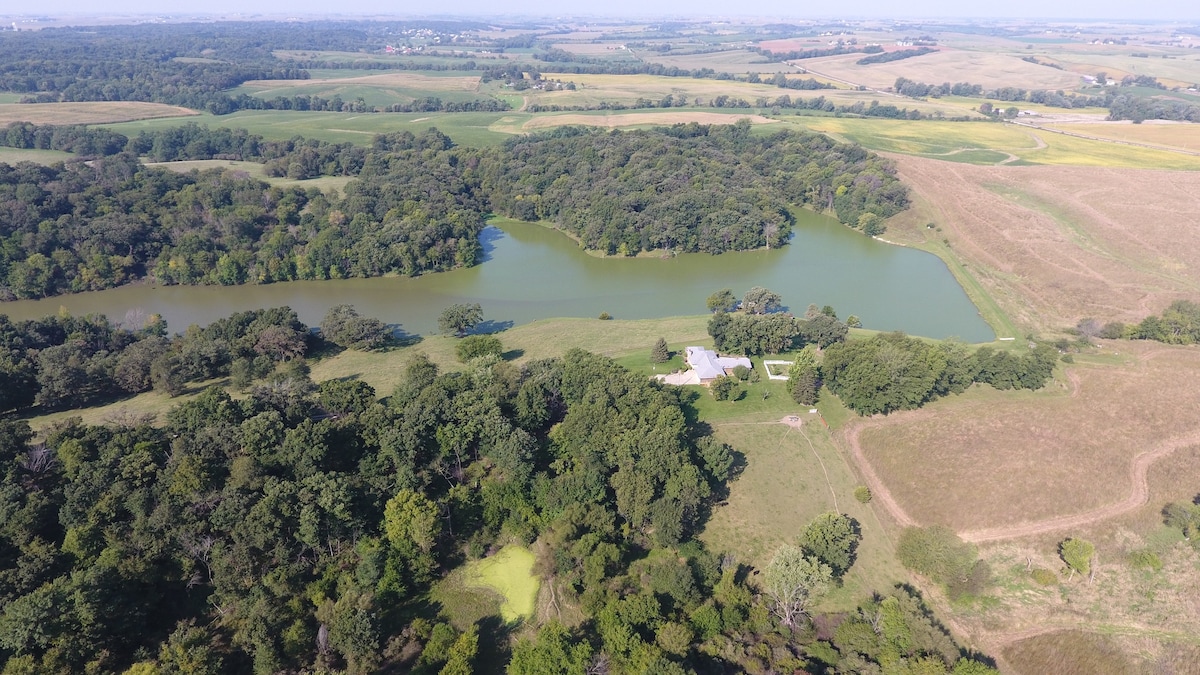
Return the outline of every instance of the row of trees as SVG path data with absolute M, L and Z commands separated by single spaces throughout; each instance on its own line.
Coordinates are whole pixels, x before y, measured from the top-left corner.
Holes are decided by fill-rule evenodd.
M 1040 389 L 1050 379 L 1059 354 L 1051 345 L 1042 344 L 1022 355 L 985 347 L 972 351 L 962 344 L 954 341 L 929 342 L 897 333 L 878 334 L 867 339 L 838 343 L 826 350 L 820 366 L 821 381 L 849 407 L 860 414 L 867 415 L 917 408 L 936 398 L 965 391 L 974 382 L 988 384 L 998 389 Z
M 1008 102 L 1027 102 L 1062 108 L 1107 107 L 1111 105 L 1115 95 L 1111 92 L 1103 92 L 1097 95 L 1086 95 L 1067 93 L 1062 90 L 1029 90 L 1013 87 L 1004 87 L 985 90 L 982 85 L 965 82 L 953 83 L 931 84 L 898 77 L 893 86 L 893 91 L 902 95 L 914 98 L 938 98 L 949 95 L 985 98 Z
M 1076 331 L 1084 338 L 1100 337 L 1107 339 L 1138 339 L 1151 340 L 1172 344 L 1195 344 L 1200 342 L 1200 304 L 1185 300 L 1174 301 L 1159 315 L 1150 315 L 1137 324 L 1125 324 L 1121 322 L 1110 322 L 1101 326 L 1093 320 L 1085 319 L 1078 324 Z
M 112 325 L 104 316 L 73 317 L 65 315 L 15 322 L 0 314 L 0 412 L 38 405 L 49 410 L 79 408 L 154 389 L 172 396 L 182 393 L 188 383 L 230 375 L 233 385 L 248 389 L 253 382 L 302 367 L 303 356 L 322 339 L 345 349 L 370 350 L 387 346 L 393 332 L 377 319 L 360 316 L 352 306 L 342 305 L 331 309 L 321 324 L 320 335 L 313 335 L 289 307 L 239 312 L 201 328 L 193 326 L 182 334 L 168 337 L 165 323 L 158 317 L 129 316 L 125 326 Z

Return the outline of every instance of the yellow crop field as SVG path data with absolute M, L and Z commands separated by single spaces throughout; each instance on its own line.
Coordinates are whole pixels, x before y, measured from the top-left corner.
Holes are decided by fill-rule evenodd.
M 968 82 L 981 85 L 986 89 L 1011 86 L 1029 89 L 1048 89 L 1053 90 L 1076 87 L 1081 83 L 1078 74 L 1026 62 L 1017 57 L 1004 54 L 956 50 L 945 50 L 939 52 L 885 63 L 862 65 L 856 63 L 863 55 L 855 54 L 804 60 L 798 63 L 812 71 L 876 89 L 885 89 L 893 86 L 897 78 L 902 76 L 915 81 L 939 84 L 945 82 Z

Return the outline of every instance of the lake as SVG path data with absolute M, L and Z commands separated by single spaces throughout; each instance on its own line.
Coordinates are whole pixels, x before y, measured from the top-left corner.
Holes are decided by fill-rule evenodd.
M 475 267 L 411 278 L 398 277 L 299 282 L 231 287 L 141 285 L 37 300 L 2 303 L 0 311 L 15 319 L 36 318 L 65 309 L 73 314 L 102 313 L 119 322 L 131 311 L 163 314 L 171 331 L 181 332 L 191 323 L 203 324 L 240 310 L 286 305 L 292 307 L 306 324 L 317 325 L 329 307 L 343 303 L 354 304 L 360 313 L 397 325 L 406 333 L 434 334 L 438 313 L 451 303 L 480 302 L 489 325 L 499 327 L 553 317 L 595 317 L 606 311 L 615 318 L 632 319 L 703 314 L 708 294 L 728 286 L 739 296 L 754 285 L 776 290 L 793 313 L 802 314 L 810 303 L 833 306 L 842 320 L 854 313 L 867 329 L 896 330 L 936 338 L 955 336 L 969 342 L 992 341 L 996 336 L 941 260 L 925 252 L 878 242 L 841 225 L 834 218 L 799 210 L 792 244 L 781 249 L 720 254 L 685 254 L 670 258 L 600 258 L 588 255 L 564 234 L 536 224 L 502 221 L 484 231 L 485 262 Z

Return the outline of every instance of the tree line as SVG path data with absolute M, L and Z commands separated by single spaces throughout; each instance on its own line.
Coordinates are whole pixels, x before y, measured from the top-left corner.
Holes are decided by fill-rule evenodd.
M 733 451 L 705 434 L 675 389 L 661 387 L 605 358 L 574 349 L 562 358 L 515 366 L 486 355 L 449 374 L 418 354 L 405 363 L 403 381 L 384 399 L 363 382 L 335 380 L 314 385 L 302 368 L 292 368 L 237 401 L 216 387 L 168 411 L 162 427 L 131 417 L 91 426 L 73 418 L 52 426 L 36 442 L 26 422 L 0 419 L 0 659 L 6 672 L 250 672 L 311 671 L 457 673 L 506 664 L 511 674 L 580 673 L 595 669 L 668 675 L 699 672 L 859 672 L 885 664 L 921 664 L 921 672 L 984 675 L 996 672 L 966 656 L 915 595 L 902 587 L 876 595 L 849 614 L 823 620 L 832 632 L 820 636 L 810 628 L 814 600 L 853 564 L 857 537 L 852 520 L 835 513 L 816 518 L 793 544 L 780 548 L 755 589 L 747 566 L 693 539 L 734 468 Z M 572 629 L 552 619 L 510 646 L 508 629 L 488 619 L 457 628 L 430 598 L 431 587 L 465 561 L 508 543 L 528 546 L 536 555 L 535 574 L 584 619 Z M 210 329 L 241 344 L 267 315 L 252 313 Z M 258 336 L 290 323 L 285 311 Z
M 240 172 L 216 169 L 184 174 L 144 165 L 130 152 L 93 161 L 45 167 L 27 163 L 0 166 L 0 217 L 6 244 L 0 252 L 0 276 L 9 297 L 30 298 L 111 287 L 149 276 L 164 284 L 238 284 L 310 279 L 378 276 L 390 272 L 411 275 L 477 263 L 485 208 L 445 135 L 432 131 L 420 135 L 396 134 L 376 139 L 376 161 L 365 162 L 342 196 L 328 197 L 316 189 L 276 188 Z M 320 150 L 300 143 L 286 158 L 286 175 L 301 176 L 330 169 Z M 344 147 L 335 153 L 340 160 L 362 156 Z M 281 173 L 285 162 L 272 165 Z
M 235 284 L 421 273 L 473 265 L 478 260 L 485 213 L 495 212 L 526 220 L 550 220 L 586 247 L 622 256 L 653 249 L 719 252 L 786 245 L 793 220 L 788 208 L 799 204 L 833 212 L 840 220 L 874 236 L 882 231 L 881 220 L 907 207 L 908 196 L 890 163 L 856 146 L 838 143 L 820 135 L 792 131 L 756 136 L 745 122 L 730 126 L 679 125 L 655 130 L 611 133 L 571 128 L 514 139 L 497 149 L 456 148 L 448 137 L 432 129 L 419 135 L 403 132 L 377 136 L 369 148 L 300 139 L 271 142 L 243 130 L 211 129 L 193 124 L 126 137 L 101 130 L 13 124 L 0 137 L 16 147 L 91 147 L 110 154 L 92 163 L 0 165 L 0 229 L 8 242 L 0 252 L 0 279 L 9 298 L 29 298 L 109 288 L 150 276 L 164 284 Z M 135 152 L 153 160 L 236 159 L 264 162 L 267 175 L 301 179 L 322 175 L 355 176 L 338 197 L 312 189 L 274 187 L 236 171 L 216 169 L 184 174 L 140 164 Z
M 360 316 L 351 305 L 332 307 L 316 333 L 299 321 L 295 312 L 287 307 L 239 312 L 203 327 L 192 326 L 180 334 L 168 336 L 166 323 L 159 317 L 131 313 L 117 326 L 101 315 L 76 317 L 65 314 L 14 322 L 5 315 L 0 316 L 0 413 L 37 406 L 44 410 L 74 409 L 110 402 L 119 398 L 153 390 L 173 397 L 183 392 L 188 384 L 228 376 L 233 387 L 247 389 L 281 373 L 303 372 L 303 358 L 311 349 L 332 346 L 362 350 L 378 349 L 390 343 L 392 331 L 376 319 Z
M 1075 330 L 1085 338 L 1098 337 L 1109 339 L 1134 339 L 1151 340 L 1171 344 L 1200 344 L 1200 304 L 1187 300 L 1179 300 L 1172 303 L 1159 315 L 1151 315 L 1136 324 L 1126 324 L 1122 322 L 1110 322 L 1100 326 L 1094 320 L 1088 319 L 1081 321 Z
M 879 53 L 856 60 L 856 64 L 861 65 L 867 65 L 890 62 L 900 60 L 916 57 L 931 53 L 937 52 L 938 50 L 927 46 L 923 46 L 916 49 L 908 49 Z
M 864 212 L 889 217 L 907 206 L 907 189 L 896 179 L 891 164 L 858 147 L 836 143 L 821 135 L 787 131 L 766 135 L 751 134 L 749 121 L 727 126 L 690 124 L 644 131 L 608 132 L 567 127 L 545 133 L 509 139 L 503 147 L 504 161 L 491 164 L 482 179 L 495 212 L 524 220 L 547 220 L 577 238 L 583 247 L 621 256 L 658 249 L 713 252 L 779 246 L 786 242 L 793 222 L 787 206 L 809 204 L 820 210 L 831 209 L 842 222 L 855 223 Z

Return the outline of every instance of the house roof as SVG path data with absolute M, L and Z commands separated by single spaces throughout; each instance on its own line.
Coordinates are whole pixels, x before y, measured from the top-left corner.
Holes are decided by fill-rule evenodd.
M 690 346 L 685 349 L 687 363 L 695 370 L 701 381 L 711 380 L 726 374 L 726 370 L 734 368 L 739 365 L 749 368 L 753 367 L 749 359 L 744 357 L 720 357 L 713 351 L 697 346 Z

